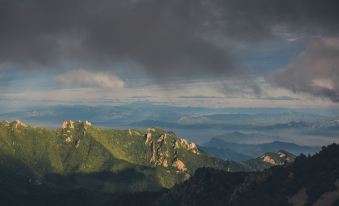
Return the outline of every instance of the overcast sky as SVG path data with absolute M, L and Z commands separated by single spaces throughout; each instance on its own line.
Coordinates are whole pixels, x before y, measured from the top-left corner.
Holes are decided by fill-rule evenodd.
M 193 106 L 228 107 L 337 107 L 339 100 L 339 2 L 335 0 L 310 1 L 306 0 L 100 0 L 0 0 L 0 109 L 17 108 L 31 105 L 78 104 L 98 105 L 103 104 L 117 104 L 140 101 Z

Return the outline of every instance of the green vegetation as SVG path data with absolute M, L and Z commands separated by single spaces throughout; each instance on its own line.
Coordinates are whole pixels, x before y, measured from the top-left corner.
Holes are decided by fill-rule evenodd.
M 157 191 L 163 188 L 168 188 L 187 179 L 200 167 L 212 167 L 225 170 L 236 171 L 245 169 L 241 165 L 231 162 L 224 161 L 211 156 L 199 150 L 196 145 L 178 137 L 174 133 L 152 128 L 147 130 L 135 129 L 126 130 L 104 129 L 94 127 L 88 121 L 82 122 L 65 121 L 60 129 L 45 129 L 28 126 L 19 121 L 10 122 L 2 121 L 0 125 L 0 169 L 9 174 L 26 176 L 32 184 L 45 184 L 51 187 L 73 189 L 85 188 L 96 191 L 107 192 L 120 192 Z
M 243 172 L 229 173 L 223 171 L 210 168 L 202 168 L 197 170 L 194 176 L 187 181 L 165 192 L 156 198 L 153 197 L 153 204 L 146 204 L 151 206 L 177 205 L 182 206 L 186 205 L 195 206 L 203 206 L 207 205 L 222 206 L 272 206 L 303 205 L 305 206 L 318 205 L 338 206 L 339 183 L 338 179 L 339 169 L 339 145 L 334 144 L 322 148 L 322 151 L 312 156 L 299 155 L 294 161 L 287 164 L 271 167 L 261 172 L 257 172 L 241 173 Z
M 126 206 L 133 205 L 200 205 L 228 205 L 233 206 L 258 205 L 262 206 L 281 205 L 292 205 L 293 199 L 302 191 L 305 205 L 312 205 L 318 201 L 327 201 L 329 206 L 338 204 L 338 198 L 326 198 L 326 194 L 339 192 L 338 176 L 339 146 L 335 145 L 324 147 L 320 153 L 313 156 L 299 156 L 295 159 L 294 155 L 281 150 L 274 153 L 266 153 L 257 159 L 239 164 L 214 158 L 199 150 L 196 145 L 178 137 L 174 133 L 152 128 L 146 130 L 134 129 L 123 131 L 111 129 L 102 129 L 91 126 L 88 122 L 65 122 L 60 129 L 53 130 L 31 127 L 17 121 L 12 123 L 6 122 L 0 122 L 0 205 L 122 205 Z M 228 172 L 225 170 L 236 171 L 242 171 L 257 168 L 262 169 L 265 165 L 270 168 L 260 172 Z

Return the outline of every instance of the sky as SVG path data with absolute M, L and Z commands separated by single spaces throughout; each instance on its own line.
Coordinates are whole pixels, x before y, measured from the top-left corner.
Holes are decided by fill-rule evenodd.
M 29 106 L 64 104 L 109 105 L 137 102 L 148 102 L 174 105 L 216 107 L 285 107 L 338 108 L 339 98 L 339 2 L 334 0 L 311 1 L 305 0 L 121 0 L 0 0 L 0 110 L 13 110 Z

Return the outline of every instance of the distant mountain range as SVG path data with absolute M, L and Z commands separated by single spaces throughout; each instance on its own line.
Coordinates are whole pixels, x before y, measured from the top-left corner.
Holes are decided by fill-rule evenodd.
M 319 151 L 321 149 L 316 147 L 303 146 L 292 143 L 283 142 L 279 141 L 275 141 L 270 143 L 256 144 L 252 144 L 238 143 L 228 142 L 222 139 L 215 137 L 206 143 L 201 146 L 201 149 L 220 158 L 227 160 L 241 161 L 246 160 L 252 159 L 261 155 L 267 152 L 275 152 L 279 150 L 284 150 L 295 155 L 304 154 L 313 154 Z M 247 138 L 247 136 L 242 136 L 241 133 L 233 133 L 240 138 L 244 137 Z M 229 139 L 231 139 L 235 136 L 233 136 Z M 238 141 L 242 141 L 239 138 Z
M 199 123 L 202 125 L 209 123 L 227 123 L 246 124 L 255 122 L 268 125 L 280 123 L 299 122 L 318 122 L 324 120 L 333 120 L 324 111 L 313 109 L 296 109 L 274 108 L 217 108 L 195 107 L 187 107 L 164 105 L 154 104 L 141 102 L 139 103 L 124 104 L 111 106 L 105 105 L 92 106 L 80 105 L 60 105 L 41 107 L 30 107 L 19 110 L 2 112 L 0 114 L 3 119 L 21 119 L 25 121 L 46 124 L 53 124 L 56 126 L 65 119 L 89 119 L 98 126 L 111 126 L 114 124 L 128 124 L 144 120 L 150 120 L 170 122 L 176 122 L 180 124 L 194 124 Z
M 264 134 L 256 132 L 245 132 L 233 131 L 235 132 L 226 133 L 212 137 L 211 139 L 218 139 L 222 140 L 226 142 L 236 143 L 243 144 L 254 144 L 269 143 L 275 141 L 280 141 L 288 139 L 288 137 L 284 137 L 277 135 L 272 135 Z
M 214 108 L 192 107 L 185 107 L 153 104 L 147 103 L 135 103 L 110 106 L 104 105 L 96 106 L 74 105 L 60 105 L 44 107 L 33 107 L 15 111 L 7 111 L 0 114 L 1 118 L 13 120 L 16 119 L 21 119 L 32 124 L 52 128 L 56 128 L 65 119 L 90 119 L 96 126 L 111 128 L 111 127 L 123 129 L 130 128 L 138 128 L 159 127 L 168 130 L 174 130 L 181 135 L 192 141 L 200 143 L 205 142 L 212 137 L 219 134 L 236 131 L 255 132 L 265 134 L 278 134 L 282 137 L 301 136 L 311 136 L 330 138 L 338 138 L 339 128 L 339 122 L 336 118 L 321 110 L 295 109 L 271 108 Z M 322 145 L 326 142 L 322 142 L 317 145 Z M 287 141 L 283 139 L 278 141 Z
M 255 157 L 240 153 L 235 151 L 231 149 L 216 147 L 203 146 L 199 146 L 199 147 L 201 150 L 206 152 L 219 158 L 226 160 L 231 160 L 239 162 L 241 161 L 253 159 Z

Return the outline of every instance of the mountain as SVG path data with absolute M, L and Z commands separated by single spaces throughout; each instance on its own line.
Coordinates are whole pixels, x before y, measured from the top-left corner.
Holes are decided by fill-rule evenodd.
M 296 155 L 303 154 L 307 154 L 305 155 L 312 154 L 313 154 L 320 151 L 320 148 L 300 145 L 293 143 L 278 141 L 273 141 L 275 142 L 259 144 L 259 148 L 264 151 L 276 151 L 280 149 L 285 150 Z
M 201 148 L 211 154 L 223 159 L 238 161 L 247 160 L 260 156 L 266 152 L 274 152 L 279 150 L 283 150 L 293 154 L 298 155 L 302 153 L 305 154 L 313 154 L 320 150 L 316 147 L 303 146 L 292 143 L 284 142 L 280 141 L 276 141 L 268 143 L 258 144 L 249 144 L 228 142 L 218 138 L 212 138 L 211 140 L 204 144 Z M 243 135 L 240 132 L 239 135 Z
M 235 132 L 227 133 L 226 133 L 212 137 L 211 139 L 219 139 L 223 140 L 227 142 L 237 143 L 244 144 L 258 144 L 270 142 L 274 141 L 278 141 L 286 138 L 275 135 L 271 135 L 256 133 L 247 133 L 236 131 Z
M 295 160 L 296 156 L 288 152 L 281 150 L 280 150 L 276 152 L 269 152 L 265 153 L 261 156 L 257 158 L 241 162 L 244 164 L 248 166 L 253 170 L 261 170 L 269 168 L 273 166 L 282 165 L 283 165 L 287 163 L 292 162 Z
M 286 124 L 292 122 L 301 122 L 310 123 L 317 122 L 321 120 L 325 120 L 329 119 L 320 115 L 305 113 L 306 112 L 290 111 L 284 111 L 286 112 L 272 113 L 239 113 L 223 114 L 219 113 L 219 114 L 204 115 L 200 118 L 204 118 L 210 122 L 227 124 L 256 125 L 266 126 L 264 125 Z
M 310 147 L 306 146 L 301 146 L 293 143 L 289 143 L 277 141 L 270 143 L 259 144 L 255 145 L 251 144 L 243 144 L 227 142 L 223 140 L 216 138 L 212 138 L 209 142 L 205 143 L 201 148 L 203 150 L 213 155 L 222 159 L 235 161 L 239 162 L 254 171 L 261 170 L 268 168 L 272 166 L 281 165 L 287 162 L 293 161 L 296 155 L 303 154 L 312 154 L 316 152 L 317 148 Z
M 238 162 L 242 161 L 247 160 L 253 159 L 254 157 L 241 153 L 231 150 L 233 149 L 215 147 L 203 146 L 199 146 L 199 149 L 217 157 L 226 160 L 230 160 Z
M 185 206 L 222 206 L 284 206 L 288 205 L 293 206 L 304 206 L 308 205 L 319 206 L 339 206 L 339 146 L 334 144 L 323 148 L 320 152 L 312 156 L 307 157 L 303 155 L 297 157 L 294 162 L 278 166 L 272 167 L 261 172 L 247 173 L 239 172 L 231 173 L 209 168 L 202 168 L 197 170 L 195 174 L 187 181 L 170 189 L 152 197 L 151 206 L 168 206 L 172 205 Z M 124 206 L 129 204 L 120 204 Z M 127 197 L 121 197 L 122 199 Z
M 48 129 L 30 126 L 17 120 L 12 122 L 4 121 L 0 123 L 0 168 L 2 172 L 16 177 L 25 179 L 34 185 L 44 185 L 51 189 L 87 189 L 98 192 L 116 192 L 157 191 L 168 188 L 189 178 L 199 167 L 215 167 L 223 170 L 234 171 L 244 170 L 243 166 L 231 161 L 226 161 L 213 157 L 198 149 L 195 144 L 179 138 L 172 132 L 168 132 L 158 128 L 121 130 L 96 128 L 89 121 L 65 121 L 59 129 Z
M 122 130 L 97 128 L 87 121 L 65 121 L 59 129 L 48 129 L 29 126 L 19 121 L 8 122 L 4 121 L 0 123 L 0 205 L 10 206 L 15 205 L 73 205 L 116 205 L 127 206 L 131 205 L 164 206 L 176 205 L 183 206 L 225 205 L 234 206 L 258 205 L 262 206 L 309 205 L 339 205 L 339 145 L 334 144 L 323 148 L 320 152 L 312 156 L 299 155 L 293 162 L 294 156 L 288 152 L 281 150 L 273 153 L 269 152 L 256 159 L 239 163 L 221 160 L 207 154 L 194 144 L 178 137 L 172 132 L 156 128 Z M 262 169 L 263 164 L 267 164 L 267 168 L 260 172 L 249 172 L 253 168 Z

